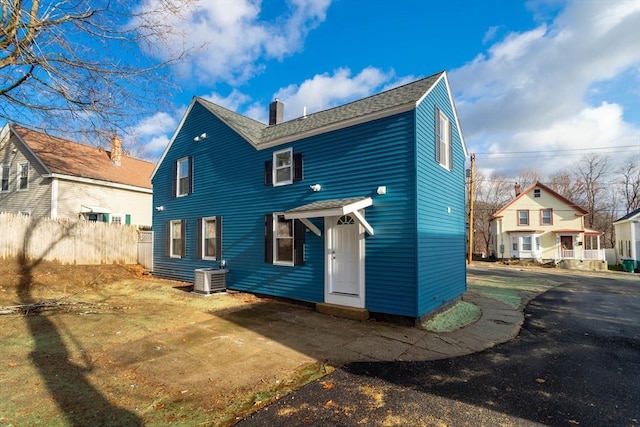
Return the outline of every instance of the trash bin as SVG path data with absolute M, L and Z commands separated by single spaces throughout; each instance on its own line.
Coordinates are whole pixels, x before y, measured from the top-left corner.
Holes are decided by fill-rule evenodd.
M 623 266 L 623 271 L 627 272 L 632 273 L 634 272 L 635 264 L 635 260 L 633 259 L 624 259 L 622 260 Z

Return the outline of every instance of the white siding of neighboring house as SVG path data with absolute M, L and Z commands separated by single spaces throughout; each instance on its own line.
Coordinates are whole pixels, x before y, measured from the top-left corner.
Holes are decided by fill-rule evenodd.
M 624 259 L 633 259 L 637 260 L 640 259 L 640 222 L 630 221 L 626 221 L 614 225 L 615 229 L 616 243 L 615 247 L 617 259 L 619 263 Z
M 51 179 L 43 177 L 47 172 L 38 160 L 32 156 L 28 149 L 21 143 L 17 139 L 12 133 L 10 139 L 0 150 L 0 165 L 9 165 L 10 177 L 9 192 L 0 192 L 0 212 L 18 213 L 21 211 L 28 211 L 33 216 L 50 216 L 51 210 Z M 18 191 L 18 166 L 25 162 L 29 162 L 30 167 L 29 176 L 28 189 Z
M 504 258 L 510 258 L 514 255 L 512 251 L 511 236 L 519 230 L 541 230 L 541 258 L 545 260 L 555 259 L 557 254 L 558 246 L 557 236 L 553 230 L 566 229 L 574 229 L 578 230 L 583 228 L 583 216 L 577 216 L 578 212 L 570 206 L 542 189 L 540 198 L 535 198 L 533 190 L 510 205 L 501 213 L 502 217 L 494 220 L 494 232 L 497 258 L 501 256 L 499 251 L 500 245 L 504 243 Z M 540 218 L 540 209 L 553 208 L 553 225 L 542 225 Z M 518 226 L 518 210 L 529 210 L 529 226 Z M 575 245 L 573 249 L 582 250 L 582 246 Z
M 98 206 L 108 209 L 113 214 L 131 214 L 131 225 L 152 226 L 152 194 L 124 189 L 107 187 L 95 184 L 71 181 L 60 178 L 58 182 L 58 193 L 57 216 L 77 219 L 82 210 L 82 206 Z

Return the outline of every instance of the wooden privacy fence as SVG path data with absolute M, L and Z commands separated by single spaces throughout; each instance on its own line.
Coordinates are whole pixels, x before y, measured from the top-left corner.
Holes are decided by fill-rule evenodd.
M 119 263 L 124 264 L 137 264 L 138 229 L 131 227 L 105 223 L 85 221 L 75 221 L 60 219 L 40 218 L 4 213 L 0 213 L 0 258 L 6 258 L 24 255 L 29 259 L 42 259 L 52 261 L 57 261 L 64 264 L 81 264 L 86 265 Z

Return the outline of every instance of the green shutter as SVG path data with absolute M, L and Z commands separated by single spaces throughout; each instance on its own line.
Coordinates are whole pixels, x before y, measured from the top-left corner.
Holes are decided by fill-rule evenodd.
M 109 216 L 111 216 L 107 213 L 104 213 L 103 216 L 103 222 L 108 223 L 109 223 Z
M 126 225 L 130 225 L 131 223 L 131 215 L 129 214 L 125 214 L 125 223 Z

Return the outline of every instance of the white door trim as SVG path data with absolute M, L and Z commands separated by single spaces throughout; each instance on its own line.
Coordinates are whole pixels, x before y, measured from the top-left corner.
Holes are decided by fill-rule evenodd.
M 332 260 L 334 255 L 332 250 L 334 235 L 334 228 L 339 216 L 325 217 L 324 221 L 325 231 L 325 277 L 324 300 L 327 303 L 359 308 L 365 308 L 365 230 L 361 223 L 356 220 L 358 227 L 357 245 L 358 251 L 357 257 L 358 261 L 358 295 L 353 295 L 339 294 L 331 292 L 332 282 Z M 360 215 L 364 214 L 361 210 Z

